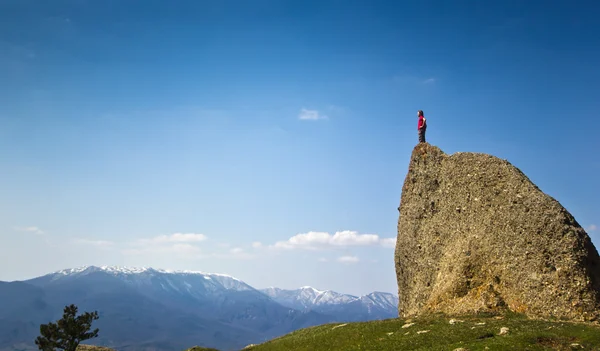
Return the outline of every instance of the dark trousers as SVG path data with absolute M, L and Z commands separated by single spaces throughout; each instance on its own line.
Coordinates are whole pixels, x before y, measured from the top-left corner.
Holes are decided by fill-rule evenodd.
M 426 128 L 422 128 L 418 130 L 418 135 L 420 144 L 425 142 L 425 136 Z

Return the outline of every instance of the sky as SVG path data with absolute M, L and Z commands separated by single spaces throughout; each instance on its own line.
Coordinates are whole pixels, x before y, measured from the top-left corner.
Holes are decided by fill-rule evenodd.
M 0 281 L 28 279 L 57 270 L 86 265 L 111 265 L 193 270 L 230 274 L 257 288 L 275 286 L 288 289 L 308 286 L 359 295 L 375 291 L 397 292 L 393 258 L 401 190 L 412 149 L 418 143 L 416 110 L 423 110 L 428 123 L 427 141 L 449 154 L 460 151 L 483 152 L 508 160 L 574 215 L 600 249 L 599 133 L 600 129 L 600 3 L 593 1 L 387 1 L 189 0 L 173 1 L 0 0 Z

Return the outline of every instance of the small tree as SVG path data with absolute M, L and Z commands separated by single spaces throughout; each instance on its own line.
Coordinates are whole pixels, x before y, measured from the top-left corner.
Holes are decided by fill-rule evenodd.
M 90 332 L 92 321 L 99 319 L 97 311 L 91 313 L 87 312 L 76 317 L 78 308 L 72 304 L 64 308 L 63 317 L 55 323 L 41 324 L 40 329 L 41 336 L 36 337 L 35 343 L 41 351 L 55 351 L 58 349 L 66 351 L 75 351 L 81 341 L 97 337 L 99 329 L 97 328 Z

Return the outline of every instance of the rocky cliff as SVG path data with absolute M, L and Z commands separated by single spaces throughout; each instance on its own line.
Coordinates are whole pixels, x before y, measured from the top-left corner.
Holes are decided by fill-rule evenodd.
M 512 310 L 533 317 L 554 317 L 575 320 L 598 320 L 600 316 L 600 259 L 597 251 L 588 236 L 571 214 L 554 199 L 543 192 L 518 169 L 506 161 L 493 156 L 477 153 L 459 153 L 448 155 L 438 148 L 422 142 L 414 148 L 402 190 L 395 259 L 399 298 L 399 315 L 405 317 L 434 312 L 455 314 Z

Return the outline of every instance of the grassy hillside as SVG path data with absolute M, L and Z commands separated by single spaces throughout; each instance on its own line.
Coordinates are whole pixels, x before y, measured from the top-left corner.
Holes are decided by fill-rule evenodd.
M 506 316 L 468 316 L 453 318 L 442 316 L 435 316 L 412 319 L 391 319 L 380 321 L 328 324 L 299 330 L 263 344 L 245 347 L 243 351 L 310 351 L 399 350 L 448 351 L 503 350 L 591 350 L 600 351 L 600 328 L 598 324 L 532 320 L 520 315 L 508 315 Z M 78 351 L 115 351 L 108 348 L 81 345 Z M 185 351 L 215 350 L 204 348 L 194 347 Z
M 79 345 L 77 351 L 115 351 L 114 349 L 96 346 L 83 345 Z M 196 346 L 186 350 L 187 351 L 218 351 L 218 350 L 210 348 L 205 348 Z
M 419 318 L 414 320 L 394 319 L 379 321 L 343 324 L 329 324 L 300 330 L 262 344 L 246 348 L 245 351 L 332 350 L 430 350 L 462 350 L 600 350 L 600 326 L 596 325 L 553 321 L 538 321 L 515 315 L 501 317 L 493 317 L 487 316 L 454 318 L 438 317 Z

